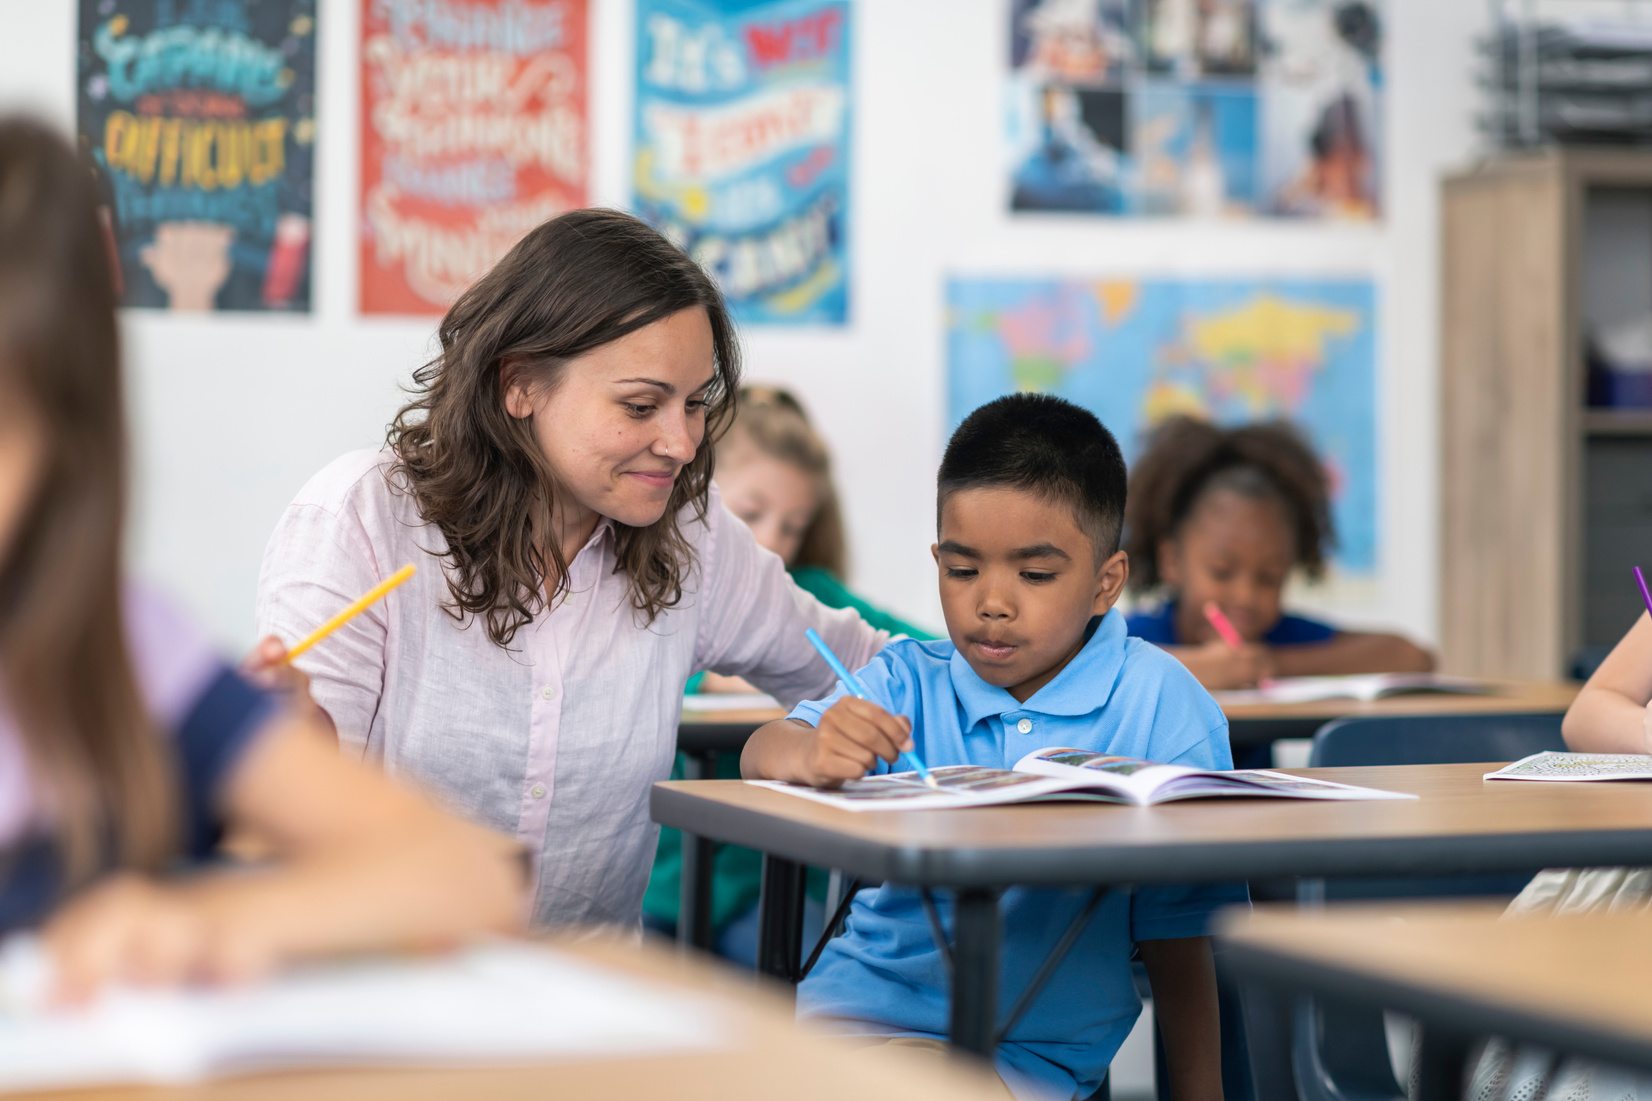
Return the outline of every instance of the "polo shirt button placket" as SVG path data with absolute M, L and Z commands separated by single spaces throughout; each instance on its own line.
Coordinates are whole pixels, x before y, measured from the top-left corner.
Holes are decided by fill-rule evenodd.
M 1016 729 L 1020 734 L 1025 735 L 1030 734 L 1033 729 L 1033 724 L 1031 720 L 1023 717 L 1016 725 Z

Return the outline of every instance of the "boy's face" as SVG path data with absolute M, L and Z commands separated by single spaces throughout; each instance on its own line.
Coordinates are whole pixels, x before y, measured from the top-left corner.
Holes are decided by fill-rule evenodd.
M 1109 611 L 1128 578 L 1127 557 L 1120 551 L 1098 564 L 1090 538 L 1080 528 L 1070 507 L 1012 488 L 988 487 L 956 491 L 946 498 L 941 511 L 939 542 L 931 549 L 939 568 L 940 594 L 949 635 L 972 669 L 986 682 L 1006 689 L 1021 703 L 1056 676 L 1083 647 L 1085 628 L 1092 617 Z

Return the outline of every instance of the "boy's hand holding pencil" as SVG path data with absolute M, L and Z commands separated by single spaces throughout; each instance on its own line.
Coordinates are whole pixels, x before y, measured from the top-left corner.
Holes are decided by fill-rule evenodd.
M 902 753 L 913 749 L 910 720 L 903 716 L 893 716 L 872 701 L 846 696 L 838 701 L 821 716 L 812 749 L 807 755 L 805 765 L 810 785 L 822 788 L 835 788 L 850 780 L 859 779 L 875 768 L 879 758 L 893 766 Z

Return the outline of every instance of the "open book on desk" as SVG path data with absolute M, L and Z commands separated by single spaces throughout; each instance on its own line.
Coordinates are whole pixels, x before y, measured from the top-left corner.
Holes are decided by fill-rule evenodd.
M 731 1026 L 710 999 L 602 967 L 537 944 L 502 941 L 435 958 L 362 960 L 304 967 L 267 982 L 242 988 L 162 991 L 113 989 L 82 1009 L 30 1009 L 49 969 L 36 939 L 9 938 L 0 956 L 0 1092 L 132 1083 L 186 1083 L 224 1074 L 319 1066 L 460 1066 L 642 1057 L 726 1047 Z
M 1038 750 L 1020 759 L 1012 771 L 975 765 L 931 767 L 930 772 L 939 788 L 928 787 L 913 771 L 848 781 L 838 790 L 824 790 L 772 781 L 748 782 L 853 811 L 958 808 L 1049 801 L 1081 801 L 1144 804 L 1213 797 L 1270 797 L 1319 800 L 1369 800 L 1408 799 L 1416 796 L 1342 784 L 1267 770 L 1213 771 L 1058 747 Z
M 1256 689 L 1214 692 L 1213 696 L 1220 705 L 1288 704 L 1347 698 L 1368 702 L 1395 696 L 1434 693 L 1480 695 L 1496 694 L 1498 686 L 1483 681 L 1425 673 L 1388 673 L 1334 676 L 1292 677 L 1273 680 Z
M 1545 751 L 1524 758 L 1485 775 L 1483 779 L 1565 782 L 1632 780 L 1652 780 L 1652 755 L 1579 753 Z

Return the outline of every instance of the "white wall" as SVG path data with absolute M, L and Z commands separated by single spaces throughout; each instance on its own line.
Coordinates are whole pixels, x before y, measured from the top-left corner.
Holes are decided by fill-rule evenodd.
M 1002 87 L 1007 54 L 1005 0 L 856 0 L 854 20 L 855 107 L 851 325 L 841 330 L 750 328 L 745 333 L 749 377 L 787 382 L 803 394 L 834 448 L 851 527 L 856 585 L 871 599 L 920 621 L 940 624 L 931 564 L 933 472 L 943 445 L 943 278 L 947 273 L 1376 274 L 1380 281 L 1380 574 L 1374 583 L 1303 596 L 1306 601 L 1434 638 L 1436 593 L 1437 181 L 1441 171 L 1465 164 L 1474 151 L 1471 41 L 1486 11 L 1478 0 L 1389 0 L 1387 221 L 1379 227 L 1108 221 L 1066 217 L 1011 220 L 1005 212 Z M 315 312 L 309 317 L 230 315 L 184 319 L 134 310 L 126 318 L 137 462 L 134 566 L 183 597 L 226 644 L 250 642 L 253 592 L 263 544 L 283 505 L 313 472 L 343 450 L 378 444 L 409 372 L 430 355 L 434 322 L 364 320 L 354 315 L 358 0 L 321 0 Z M 27 107 L 73 125 L 74 0 L 0 0 L 0 110 Z M 631 2 L 592 0 L 593 201 L 624 204 L 631 97 Z

